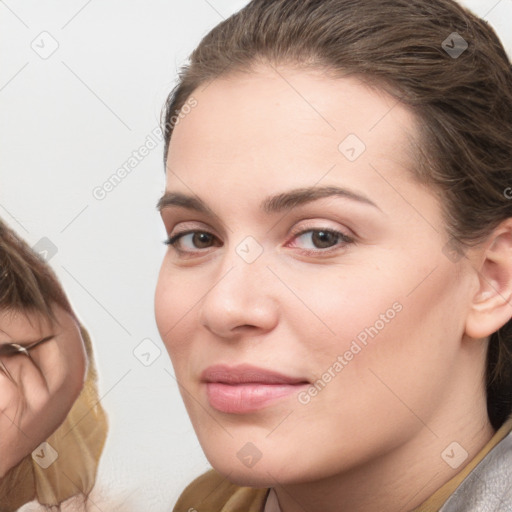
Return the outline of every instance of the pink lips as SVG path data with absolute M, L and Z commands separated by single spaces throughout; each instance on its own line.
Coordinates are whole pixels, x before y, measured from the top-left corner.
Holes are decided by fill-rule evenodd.
M 201 381 L 205 384 L 208 401 L 213 408 L 221 412 L 236 414 L 241 414 L 253 412 L 268 406 L 271 402 L 297 392 L 303 387 L 309 385 L 308 381 L 304 379 L 291 377 L 267 370 L 244 364 L 231 367 L 224 365 L 211 366 L 201 373 Z

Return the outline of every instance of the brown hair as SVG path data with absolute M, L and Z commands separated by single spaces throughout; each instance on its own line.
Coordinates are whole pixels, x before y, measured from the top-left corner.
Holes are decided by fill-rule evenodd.
M 177 85 L 168 96 L 162 119 L 165 137 L 164 164 L 166 159 L 173 128 L 172 118 L 180 112 L 187 99 L 200 85 L 231 72 L 248 71 L 258 62 L 294 64 L 333 72 L 335 76 L 353 75 L 384 90 L 406 105 L 416 114 L 419 136 L 416 146 L 416 176 L 419 181 L 430 185 L 441 196 L 449 239 L 448 244 L 462 256 L 464 249 L 483 240 L 502 220 L 512 216 L 512 202 L 505 191 L 512 185 L 512 71 L 510 61 L 496 34 L 488 24 L 451 0 L 253 0 L 244 8 L 216 26 L 205 36 L 191 55 L 189 63 L 181 68 Z M 494 428 L 498 428 L 512 411 L 512 325 L 511 320 L 491 337 L 488 351 L 486 379 L 488 414 Z
M 52 325 L 56 324 L 55 305 L 60 306 L 76 320 L 80 328 L 89 362 L 84 387 L 65 420 L 48 439 L 49 444 L 59 453 L 59 458 L 48 468 L 44 470 L 33 462 L 30 454 L 0 479 L 0 512 L 13 512 L 26 503 L 36 499 L 50 510 L 60 510 L 60 504 L 69 499 L 78 506 L 85 504 L 95 481 L 98 462 L 103 449 L 108 427 L 105 413 L 100 404 L 96 385 L 97 377 L 93 359 L 92 346 L 88 333 L 80 324 L 56 276 L 48 264 L 33 251 L 30 246 L 0 219 L 0 310 L 14 312 L 37 313 Z M 0 372 L 7 370 L 0 364 Z
M 50 267 L 13 231 L 0 221 L 0 310 L 29 311 L 41 313 L 44 317 L 55 320 L 53 306 L 57 304 L 76 318 L 69 302 Z

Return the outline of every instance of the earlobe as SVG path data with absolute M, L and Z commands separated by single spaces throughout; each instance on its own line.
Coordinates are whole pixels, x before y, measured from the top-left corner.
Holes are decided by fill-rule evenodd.
M 466 334 L 472 338 L 485 338 L 498 330 L 512 318 L 512 217 L 502 222 L 490 235 L 479 251 L 480 258 L 475 268 L 478 279 L 478 288 L 472 300 L 470 310 L 466 322 Z

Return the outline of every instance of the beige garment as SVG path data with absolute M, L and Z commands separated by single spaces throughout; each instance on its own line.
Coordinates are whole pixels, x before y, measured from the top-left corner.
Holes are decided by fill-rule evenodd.
M 57 430 L 46 441 L 58 452 L 58 459 L 45 470 L 28 455 L 0 481 L 0 512 L 14 512 L 23 505 L 34 500 L 44 505 L 57 505 L 75 495 L 89 495 L 94 485 L 99 461 L 107 435 L 108 427 L 106 415 L 99 402 L 97 386 L 97 375 L 94 365 L 91 340 L 85 328 L 80 327 L 89 361 L 89 368 L 84 386 L 67 417 Z

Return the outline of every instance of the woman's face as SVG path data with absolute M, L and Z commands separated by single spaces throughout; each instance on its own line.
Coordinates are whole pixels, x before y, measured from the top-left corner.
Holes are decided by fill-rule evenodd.
M 203 450 L 214 467 L 238 483 L 257 485 L 304 481 L 336 474 L 403 446 L 441 423 L 454 409 L 466 314 L 475 284 L 463 258 L 457 262 L 448 248 L 439 204 L 434 195 L 412 178 L 413 161 L 408 144 L 416 129 L 413 114 L 384 93 L 370 89 L 354 78 L 332 79 L 320 73 L 262 67 L 251 73 L 216 80 L 192 93 L 195 101 L 174 129 L 168 156 L 166 194 L 159 204 L 167 233 L 175 239 L 164 257 L 156 292 L 156 321 L 173 363 L 183 398 Z M 452 439 L 433 439 L 426 439 L 438 445 L 437 456 Z

